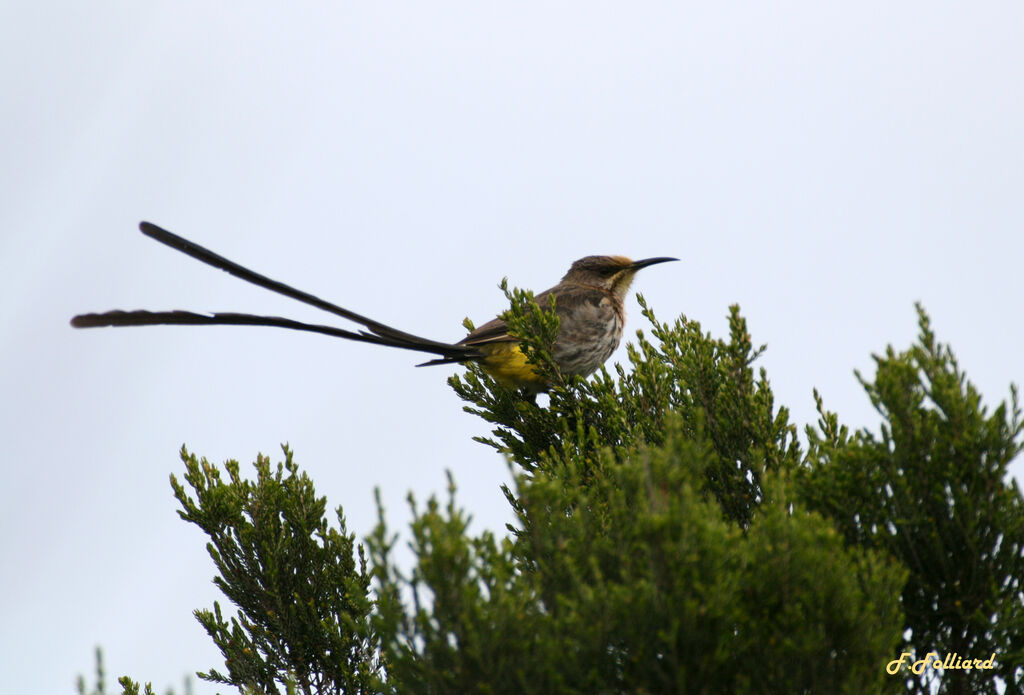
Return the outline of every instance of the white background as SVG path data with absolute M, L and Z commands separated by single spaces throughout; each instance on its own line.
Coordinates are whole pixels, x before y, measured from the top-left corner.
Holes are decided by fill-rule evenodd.
M 505 308 L 498 281 L 541 290 L 555 283 L 573 259 L 589 254 L 670 255 L 684 260 L 641 272 L 636 285 L 664 321 L 683 313 L 723 336 L 728 304 L 740 303 L 778 398 L 801 426 L 814 420 L 813 386 L 848 425 L 877 427 L 877 420 L 851 370 L 873 374 L 872 352 L 906 348 L 917 333 L 913 302 L 920 299 L 991 407 L 1024 379 L 1021 316 L 1024 192 L 1023 7 L 1018 3 L 915 2 L 627 3 L 70 2 L 41 0 L 0 6 L 0 532 L 0 661 L 7 693 L 70 693 L 76 673 L 91 674 L 93 645 L 105 646 L 111 679 L 124 673 L 180 691 L 183 674 L 223 663 L 190 612 L 217 599 L 202 533 L 178 520 L 167 478 L 183 470 L 176 453 L 182 443 L 214 461 L 250 461 L 288 441 L 331 505 L 343 505 L 352 529 L 362 538 L 374 524 L 373 488 L 379 486 L 394 530 L 404 528 L 408 490 L 422 500 L 445 489 L 445 469 L 452 469 L 476 529 L 502 529 L 510 514 L 498 487 L 509 475 L 502 458 L 470 438 L 489 429 L 467 413 L 443 381 L 453 369 L 413 369 L 419 355 L 286 331 L 254 328 L 151 328 L 72 331 L 67 320 L 75 313 L 121 308 L 255 311 L 329 323 L 333 319 L 215 271 L 138 234 L 137 223 L 146 218 L 246 265 L 403 329 L 438 339 L 458 340 L 465 315 L 480 323 Z M 645 327 L 631 298 L 632 330 Z

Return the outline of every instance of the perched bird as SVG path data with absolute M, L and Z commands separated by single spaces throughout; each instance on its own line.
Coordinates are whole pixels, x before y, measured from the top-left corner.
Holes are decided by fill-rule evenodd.
M 508 327 L 501 318 L 495 318 L 474 330 L 456 344 L 435 341 L 400 331 L 250 270 L 188 240 L 147 222 L 142 222 L 139 227 L 145 235 L 208 264 L 249 282 L 337 315 L 363 326 L 365 330 L 353 331 L 331 326 L 305 323 L 285 318 L 228 312 L 205 314 L 177 310 L 156 312 L 142 310 L 81 314 L 71 319 L 71 325 L 76 328 L 153 325 L 248 325 L 271 326 L 314 332 L 357 341 L 430 353 L 439 357 L 417 366 L 471 362 L 476 362 L 501 384 L 523 390 L 530 395 L 546 391 L 552 386 L 527 361 L 517 339 L 509 334 Z M 546 309 L 553 295 L 560 328 L 550 356 L 563 374 L 589 375 L 602 365 L 619 345 L 625 321 L 624 298 L 636 273 L 645 267 L 679 259 L 659 257 L 637 261 L 621 256 L 588 256 L 574 262 L 559 284 L 535 296 L 536 303 Z

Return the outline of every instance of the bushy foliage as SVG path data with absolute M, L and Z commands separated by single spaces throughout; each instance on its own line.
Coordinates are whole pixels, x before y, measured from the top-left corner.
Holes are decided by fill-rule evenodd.
M 755 377 L 752 365 L 765 347 L 755 349 L 737 305 L 729 308 L 729 340 L 716 339 L 702 332 L 700 324 L 680 316 L 673 325 L 659 323 L 642 296 L 638 296 L 643 315 L 650 321 L 657 347 L 638 330 L 636 344 L 627 346 L 631 370 L 615 364 L 615 379 L 603 368 L 589 380 L 561 375 L 550 357 L 550 346 L 557 334 L 558 316 L 535 305 L 529 292 L 506 291 L 512 307 L 506 317 L 513 334 L 519 335 L 529 357 L 553 384 L 547 408 L 538 408 L 515 393 L 497 386 L 480 368 L 471 365 L 464 377 L 453 376 L 449 382 L 468 405 L 466 410 L 496 425 L 491 437 L 479 439 L 507 455 L 528 474 L 540 466 L 557 467 L 569 461 L 593 461 L 602 449 L 625 453 L 635 444 L 658 445 L 665 437 L 667 416 L 679 417 L 683 434 L 692 438 L 700 436 L 712 445 L 714 462 L 707 469 L 708 489 L 715 494 L 728 518 L 746 525 L 761 498 L 761 477 L 769 470 L 792 470 L 800 461 L 800 448 L 786 407 L 775 410 L 773 396 L 764 369 Z
M 909 352 L 879 358 L 877 379 L 861 381 L 887 421 L 880 439 L 865 431 L 852 435 L 825 409 L 803 455 L 785 407 L 776 408 L 765 370 L 754 373 L 756 350 L 737 307 L 730 308 L 728 339 L 715 339 L 686 317 L 661 325 L 640 297 L 654 340 L 638 335 L 627 366 L 601 371 L 588 380 L 560 375 L 548 355 L 558 328 L 556 316 L 520 291 L 509 291 L 508 322 L 534 364 L 554 385 L 542 406 L 498 385 L 474 366 L 450 382 L 469 410 L 492 425 L 483 441 L 506 455 L 516 475 L 505 492 L 517 519 L 507 535 L 469 532 L 469 513 L 458 505 L 453 480 L 446 500 L 411 498 L 413 566 L 403 569 L 393 559 L 398 536 L 381 521 L 366 541 L 367 559 L 347 531 L 339 509 L 336 529 L 326 521 L 326 504 L 286 451 L 276 470 L 261 456 L 254 481 L 244 480 L 235 461 L 220 469 L 183 451 L 188 488 L 172 478 L 182 517 L 208 533 L 219 586 L 237 609 L 229 620 L 217 605 L 196 615 L 224 654 L 227 673 L 212 669 L 201 676 L 249 692 L 354 693 L 894 693 L 931 687 L 932 679 L 888 675 L 884 667 L 902 649 L 996 651 L 1004 685 L 1021 690 L 1021 534 L 1024 515 L 1020 492 L 1004 480 L 1006 465 L 1022 448 L 1017 400 L 988 416 L 947 349 L 936 344 L 922 312 L 922 340 Z M 993 671 L 945 673 L 937 685 L 942 692 L 994 692 Z
M 816 396 L 821 417 L 817 429 L 808 428 L 810 449 L 801 488 L 808 504 L 828 515 L 852 544 L 885 551 L 911 570 L 901 595 L 908 633 L 903 649 L 922 657 L 929 651 L 985 658 L 996 655 L 996 673 L 1014 693 L 1024 689 L 1024 510 L 1024 499 L 1015 481 L 1007 478 L 1007 466 L 1024 449 L 1023 427 L 1016 389 L 1011 386 L 1010 403 L 1003 402 L 989 415 L 976 388 L 965 377 L 949 347 L 938 343 L 923 308 L 918 307 L 920 336 L 910 349 L 898 353 L 891 347 L 875 360 L 877 371 L 873 382 L 857 374 L 871 401 L 884 420 L 879 437 L 864 429 L 851 434 Z M 981 694 L 999 692 L 989 670 L 951 670 L 941 679 L 939 692 Z M 906 671 L 910 691 L 930 694 L 938 676 L 932 669 L 917 675 Z
M 517 477 L 520 526 L 530 529 L 513 540 L 465 536 L 466 515 L 451 498 L 443 511 L 435 501 L 417 512 L 412 533 L 420 565 L 407 578 L 388 560 L 389 544 L 382 528 L 369 540 L 380 587 L 390 600 L 391 621 L 378 631 L 395 637 L 382 645 L 390 677 L 387 693 L 703 693 L 812 692 L 863 693 L 878 687 L 883 673 L 878 665 L 895 646 L 901 620 L 897 597 L 905 572 L 872 552 L 846 548 L 840 535 L 821 517 L 789 506 L 790 493 L 782 483 L 770 487 L 768 497 L 747 531 L 725 518 L 714 497 L 700 493 L 715 457 L 710 446 L 687 439 L 674 418 L 660 447 L 638 446 L 619 460 L 608 449 L 590 466 L 577 463 Z M 409 612 L 396 599 L 408 590 L 416 598 Z

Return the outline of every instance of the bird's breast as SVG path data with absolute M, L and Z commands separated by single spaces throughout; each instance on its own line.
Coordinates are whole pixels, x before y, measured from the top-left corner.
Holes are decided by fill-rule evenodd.
M 624 318 L 621 304 L 612 296 L 606 293 L 596 293 L 586 301 L 577 302 L 559 312 L 559 333 L 552 351 L 552 357 L 563 373 L 587 376 L 596 370 L 609 358 L 621 341 L 624 323 Z

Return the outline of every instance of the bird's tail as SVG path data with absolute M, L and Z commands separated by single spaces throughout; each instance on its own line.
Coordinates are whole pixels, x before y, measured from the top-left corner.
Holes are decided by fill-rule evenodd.
M 481 360 L 483 355 L 476 349 L 463 345 L 435 341 L 401 331 L 368 318 L 248 269 L 182 237 L 147 222 L 143 222 L 139 225 L 142 233 L 168 246 L 241 279 L 347 319 L 363 326 L 366 330 L 352 331 L 332 326 L 306 323 L 280 317 L 228 312 L 204 314 L 178 310 L 156 312 L 143 310 L 125 311 L 121 310 L 77 315 L 71 319 L 71 325 L 76 328 L 116 326 L 171 325 L 230 325 L 271 326 L 318 333 L 350 340 L 435 354 L 442 358 L 423 364 L 435 364 Z

